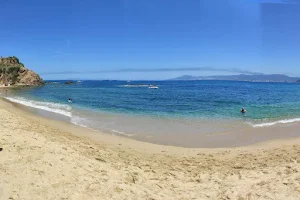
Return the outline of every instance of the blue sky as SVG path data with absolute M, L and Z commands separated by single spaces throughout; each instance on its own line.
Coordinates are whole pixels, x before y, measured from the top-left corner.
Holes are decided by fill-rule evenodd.
M 244 71 L 270 73 L 282 73 L 290 75 L 300 76 L 299 58 L 300 46 L 300 5 L 295 5 L 278 3 L 274 0 L 263 1 L 255 0 L 192 0 L 188 1 L 176 0 L 117 0 L 103 1 L 53 0 L 49 1 L 31 0 L 0 0 L 1 4 L 0 21 L 1 26 L 0 35 L 0 55 L 4 56 L 15 55 L 29 68 L 41 74 L 44 79 L 67 79 L 71 78 L 94 79 L 166 79 L 186 74 L 191 75 L 207 75 L 239 73 Z

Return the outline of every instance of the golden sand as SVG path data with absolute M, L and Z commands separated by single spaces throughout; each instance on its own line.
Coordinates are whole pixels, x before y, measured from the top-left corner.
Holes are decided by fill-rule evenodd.
M 225 149 L 192 149 L 163 146 L 140 142 L 120 137 L 95 132 L 68 124 L 38 117 L 18 109 L 11 104 L 0 100 L 0 145 L 3 149 L 0 153 L 0 199 L 83 199 L 150 199 L 236 199 L 240 200 L 261 199 L 300 199 L 300 139 L 272 141 L 249 147 Z

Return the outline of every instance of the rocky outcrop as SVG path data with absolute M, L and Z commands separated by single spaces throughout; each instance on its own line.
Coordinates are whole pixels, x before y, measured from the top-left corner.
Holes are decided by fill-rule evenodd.
M 65 82 L 65 84 L 74 84 L 76 83 L 72 81 L 69 81 Z
M 31 70 L 27 69 L 22 63 L 20 63 L 18 58 L 16 57 L 10 57 L 4 58 L 0 57 L 0 83 L 2 84 L 9 85 L 7 84 L 14 85 L 18 85 L 35 86 L 44 85 L 44 82 L 42 78 L 36 73 Z
M 11 57 L 7 57 L 7 58 L 0 57 L 0 65 L 7 66 L 22 65 L 23 67 L 23 64 L 18 61 L 20 60 L 16 57 L 15 56 Z

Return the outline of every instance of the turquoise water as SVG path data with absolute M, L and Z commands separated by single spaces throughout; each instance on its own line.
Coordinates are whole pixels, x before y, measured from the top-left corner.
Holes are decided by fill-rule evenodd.
M 157 124 L 165 120 L 175 120 L 175 123 L 183 123 L 186 125 L 188 121 L 194 123 L 212 120 L 217 121 L 223 120 L 240 121 L 253 126 L 270 126 L 279 123 L 288 123 L 300 120 L 300 85 L 288 83 L 261 83 L 245 82 L 223 81 L 134 81 L 130 82 L 122 81 L 84 81 L 71 85 L 64 84 L 64 81 L 56 81 L 43 87 L 14 89 L 9 93 L 10 100 L 29 106 L 47 110 L 65 115 L 71 118 L 73 123 L 97 129 L 102 129 L 113 130 L 120 133 L 127 133 L 131 132 L 140 133 L 138 126 L 135 122 L 144 118 L 148 120 L 158 120 Z M 244 115 L 239 112 L 242 107 L 245 107 L 248 112 Z M 157 85 L 159 89 L 148 89 L 149 85 Z M 153 125 L 148 123 L 150 132 L 154 132 Z M 141 128 L 145 129 L 146 123 L 140 121 Z M 72 98 L 73 103 L 68 103 L 68 98 Z M 199 131 L 199 125 L 193 131 Z

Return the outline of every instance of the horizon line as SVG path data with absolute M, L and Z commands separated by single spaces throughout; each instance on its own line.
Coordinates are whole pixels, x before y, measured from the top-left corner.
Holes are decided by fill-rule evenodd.
M 286 76 L 290 78 L 299 78 L 300 80 L 300 77 L 295 76 L 291 76 L 283 74 L 251 74 L 253 75 L 245 74 L 238 74 L 236 75 L 215 75 L 199 76 L 187 75 L 183 75 L 171 78 L 165 79 L 104 79 L 98 78 L 92 79 L 78 78 L 80 77 L 75 78 L 57 79 L 43 79 L 46 81 L 73 81 L 77 80 L 86 81 L 177 81 L 173 79 L 186 76 L 195 77 L 211 77 L 228 76 L 236 76 L 245 75 L 250 76 L 263 75 L 270 76 L 275 75 L 279 75 Z M 217 79 L 210 79 L 213 80 L 219 80 Z M 209 79 L 204 79 L 207 80 L 211 80 Z
M 171 68 L 173 67 L 165 68 L 143 68 L 145 69 L 133 68 L 118 69 L 108 70 L 101 70 L 81 71 L 70 71 L 46 72 L 42 72 L 39 74 L 44 75 L 73 74 L 95 74 L 112 73 L 116 73 L 137 72 L 177 72 L 198 71 L 203 71 L 220 72 L 239 73 L 253 75 L 264 74 L 260 72 L 255 72 L 242 69 L 234 68 L 229 68 L 225 69 L 221 68 L 211 67 L 203 66 L 205 67 L 196 67 L 176 68 Z

